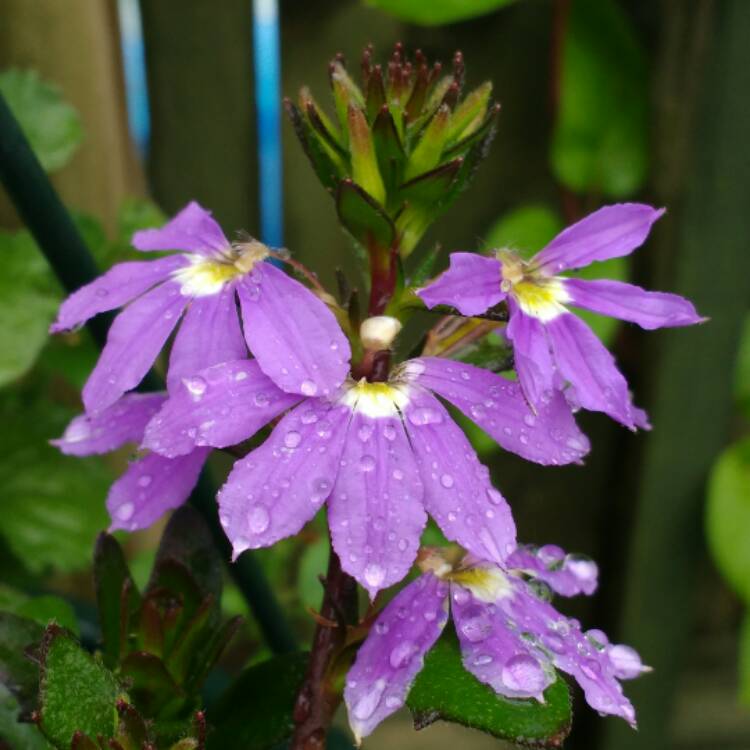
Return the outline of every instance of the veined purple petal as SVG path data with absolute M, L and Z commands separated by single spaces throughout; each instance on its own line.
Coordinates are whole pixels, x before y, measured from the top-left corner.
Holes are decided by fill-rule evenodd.
M 143 446 L 167 457 L 174 457 L 189 453 L 197 446 L 227 447 L 242 442 L 284 411 L 300 401 L 300 397 L 282 391 L 263 373 L 255 360 L 244 359 L 215 365 L 199 372 L 179 384 L 161 410 L 146 427 Z
M 328 519 L 334 548 L 339 556 L 344 570 L 355 578 L 369 592 L 371 599 L 381 590 L 401 580 L 408 572 L 416 558 L 420 537 L 426 522 L 426 515 L 422 505 L 423 490 L 415 460 L 399 417 L 372 418 L 356 411 L 350 423 L 341 460 L 341 467 L 328 504 Z
M 163 404 L 166 398 L 164 393 L 130 393 L 125 395 L 114 404 L 95 416 L 84 414 L 77 416 L 70 422 L 61 438 L 49 441 L 67 455 L 84 456 L 109 452 L 128 442 L 140 442 L 147 423 Z
M 418 382 L 449 401 L 490 435 L 505 449 L 537 463 L 560 465 L 580 461 L 590 448 L 589 441 L 576 424 L 570 408 L 559 391 L 543 394 L 536 408 L 536 413 L 532 412 L 525 399 L 518 384 L 486 370 L 464 363 L 439 358 L 425 357 L 410 362 L 407 368 L 412 372 L 423 371 L 418 376 Z
M 178 331 L 171 350 L 167 378 L 168 389 L 171 394 L 183 379 L 194 375 L 200 371 L 213 365 L 247 358 L 247 350 L 240 326 L 234 288 L 230 285 L 223 288 L 218 294 L 196 297 L 192 300 Z
M 142 251 L 165 250 L 179 250 L 209 255 L 227 249 L 230 244 L 217 222 L 212 217 L 211 213 L 195 202 L 191 202 L 165 225 L 158 229 L 149 229 L 137 231 L 132 238 L 133 247 Z
M 543 393 L 549 393 L 554 388 L 554 365 L 545 328 L 538 318 L 524 314 L 515 302 L 509 301 L 511 312 L 510 319 L 506 329 L 506 335 L 513 342 L 514 361 L 519 380 L 528 401 L 533 405 L 541 404 Z
M 130 531 L 147 528 L 166 512 L 179 506 L 187 499 L 196 483 L 210 449 L 198 448 L 188 455 L 173 459 L 169 459 L 150 453 L 130 464 L 127 470 L 111 487 L 106 504 L 112 520 L 110 530 L 124 529 Z
M 157 287 L 135 301 L 117 316 L 109 331 L 106 344 L 95 367 L 83 389 L 83 402 L 88 412 L 98 412 L 113 404 L 123 393 L 134 388 L 148 371 L 177 323 L 189 299 L 181 295 L 177 283 L 167 282 Z
M 432 283 L 416 292 L 428 308 L 443 304 L 455 307 L 463 315 L 469 316 L 481 314 L 501 301 L 507 296 L 501 289 L 501 263 L 495 258 L 487 257 L 472 253 L 457 252 L 450 255 L 450 267 Z
M 650 330 L 665 327 L 674 327 L 691 325 L 707 320 L 699 315 L 690 301 L 678 295 L 670 293 L 647 291 L 637 286 L 622 282 L 610 280 L 588 280 L 572 278 L 565 278 L 563 282 L 566 290 L 571 295 L 571 304 L 608 316 L 635 323 L 645 329 Z
M 432 394 L 417 385 L 411 385 L 409 395 L 409 401 L 403 410 L 408 434 L 415 454 L 424 485 L 424 505 L 448 539 L 456 542 L 481 558 L 501 563 L 516 545 L 515 524 L 505 499 L 490 483 L 488 469 L 482 465 L 462 430 L 455 424 L 446 410 Z
M 73 292 L 61 305 L 56 321 L 50 326 L 50 333 L 56 333 L 73 329 L 100 313 L 118 308 L 134 299 L 168 277 L 171 273 L 184 266 L 188 261 L 182 256 L 177 255 L 150 261 L 124 262 L 113 266 L 94 281 Z
M 613 357 L 600 340 L 583 321 L 573 314 L 565 313 L 546 324 L 559 374 L 574 387 L 576 400 L 584 409 L 603 412 L 631 429 L 637 426 L 627 382 L 617 368 Z
M 578 623 L 563 616 L 549 603 L 537 597 L 524 582 L 515 579 L 513 595 L 498 600 L 498 617 L 505 617 L 507 625 L 530 634 L 537 656 L 541 659 L 545 655 L 552 660 L 555 666 L 573 676 L 583 689 L 588 704 L 598 712 L 619 716 L 635 727 L 635 712 L 632 705 L 624 695 L 617 678 L 617 667 L 611 658 L 606 636 L 600 631 L 581 632 Z
M 429 573 L 409 584 L 383 609 L 365 641 L 359 649 L 354 663 L 347 675 L 344 693 L 350 725 L 358 741 L 372 732 L 383 720 L 403 706 L 413 682 L 423 665 L 425 655 L 438 639 L 447 620 L 446 603 L 447 585 Z
M 598 581 L 598 568 L 595 562 L 589 558 L 577 555 L 567 555 L 561 548 L 554 545 L 545 545 L 537 549 L 526 546 L 519 546 L 505 563 L 509 569 L 519 569 L 537 579 L 544 581 L 552 590 L 561 595 L 569 597 L 583 593 L 590 596 L 596 590 Z
M 457 584 L 452 584 L 451 609 L 461 647 L 463 663 L 466 669 L 481 681 L 489 685 L 499 694 L 514 698 L 535 698 L 542 702 L 544 690 L 555 680 L 555 675 L 548 662 L 539 658 L 522 635 L 525 630 L 525 624 L 519 621 L 517 630 L 509 627 L 507 620 L 497 611 L 503 599 L 513 595 L 511 590 L 502 593 L 499 602 L 488 603 L 477 598 L 468 590 Z
M 245 339 L 264 372 L 283 390 L 308 396 L 328 395 L 341 385 L 349 371 L 350 347 L 333 314 L 324 303 L 301 284 L 269 263 L 261 262 L 256 265 L 250 276 L 242 279 L 237 287 L 241 305 Z
M 643 243 L 648 235 L 652 224 L 664 213 L 664 209 L 655 209 L 645 204 L 623 203 L 603 207 L 563 231 L 536 255 L 533 262 L 547 273 L 553 275 L 565 270 L 583 267 L 595 261 L 601 261 L 629 254 Z
M 233 546 L 235 558 L 246 549 L 264 547 L 298 532 L 315 514 L 330 494 L 337 476 L 351 411 L 344 407 L 333 407 L 321 399 L 308 399 L 284 416 L 267 440 L 258 448 L 236 463 L 218 496 L 221 523 Z

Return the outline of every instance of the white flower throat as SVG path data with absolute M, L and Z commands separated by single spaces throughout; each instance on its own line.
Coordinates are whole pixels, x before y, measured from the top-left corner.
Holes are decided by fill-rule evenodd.
M 220 292 L 224 285 L 238 277 L 251 272 L 257 262 L 261 262 L 270 255 L 269 249 L 261 243 L 254 240 L 249 242 L 235 244 L 212 256 L 193 254 L 186 254 L 191 264 L 175 272 L 174 277 L 181 287 L 181 293 L 186 296 L 196 297 L 212 295 Z
M 564 305 L 572 299 L 566 290 L 563 278 L 544 275 L 511 250 L 504 249 L 497 251 L 497 257 L 501 264 L 502 270 L 501 290 L 511 295 L 524 313 L 545 323 L 550 321 L 567 311 Z

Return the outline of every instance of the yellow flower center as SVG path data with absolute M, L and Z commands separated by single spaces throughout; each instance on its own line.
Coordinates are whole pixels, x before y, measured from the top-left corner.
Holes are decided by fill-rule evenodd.
M 408 402 L 408 385 L 400 383 L 370 382 L 363 378 L 357 382 L 351 381 L 344 386 L 344 392 L 341 397 L 340 402 L 355 411 L 371 418 L 376 418 L 397 416 L 400 410 L 404 408 Z

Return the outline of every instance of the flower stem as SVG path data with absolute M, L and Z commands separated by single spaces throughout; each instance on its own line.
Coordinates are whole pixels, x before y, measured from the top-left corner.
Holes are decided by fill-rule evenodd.
M 325 589 L 318 624 L 315 630 L 307 673 L 295 703 L 293 718 L 296 726 L 290 745 L 290 750 L 323 750 L 326 745 L 326 735 L 335 712 L 341 701 L 341 692 L 333 683 L 331 669 L 335 657 L 345 645 L 348 625 L 356 625 L 358 613 L 356 581 L 342 570 L 339 557 L 331 546 L 327 573 L 324 581 Z M 337 624 L 333 627 L 325 621 L 332 621 Z
M 94 280 L 99 273 L 95 262 L 63 203 L 46 175 L 15 118 L 0 93 L 0 179 L 13 203 L 63 287 L 70 293 Z M 294 635 L 257 560 L 246 553 L 228 569 L 252 610 L 271 649 L 277 652 L 296 650 Z M 230 561 L 230 546 L 219 524 L 215 500 L 215 486 L 204 470 L 190 499 L 209 525 L 223 559 Z M 98 346 L 103 348 L 112 316 L 99 315 L 88 322 L 87 326 Z M 163 384 L 156 374 L 151 371 L 140 385 L 147 390 L 162 390 Z

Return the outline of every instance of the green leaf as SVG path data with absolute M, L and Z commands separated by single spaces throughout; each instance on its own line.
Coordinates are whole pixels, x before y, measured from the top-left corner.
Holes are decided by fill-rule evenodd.
M 10 69 L 0 73 L 0 91 L 7 101 L 10 108 L 21 126 L 33 149 L 45 170 L 54 171 L 65 165 L 83 140 L 83 130 L 80 118 L 76 110 L 63 100 L 59 87 L 41 80 L 37 72 L 33 70 Z
M 45 750 L 50 747 L 34 723 L 18 722 L 19 704 L 13 695 L 4 685 L 0 684 L 0 747 L 10 750 L 14 748 L 21 750 Z
M 373 246 L 383 249 L 391 248 L 395 239 L 395 228 L 392 222 L 379 205 L 363 190 L 350 180 L 344 180 L 339 183 L 336 196 L 337 213 L 342 224 L 362 246 L 366 248 Z
M 297 593 L 301 603 L 306 608 L 319 608 L 323 591 L 319 576 L 324 575 L 326 570 L 329 556 L 329 545 L 326 537 L 322 536 L 313 543 L 306 546 L 300 559 L 297 581 Z
M 305 674 L 309 656 L 305 653 L 291 653 L 271 659 L 245 670 L 226 692 L 213 712 L 207 718 L 217 728 L 208 738 L 208 750 L 266 750 L 290 736 L 294 727 L 292 712 L 296 696 Z
M 26 649 L 34 646 L 41 641 L 44 631 L 43 627 L 31 619 L 7 612 L 0 612 L 0 683 L 4 684 L 12 691 L 19 703 L 22 710 L 29 713 L 34 706 L 38 688 L 39 674 L 37 665 L 26 656 Z
M 552 141 L 551 158 L 555 174 L 564 185 L 578 192 L 594 192 L 617 198 L 630 196 L 644 184 L 648 168 L 649 89 L 646 57 L 626 14 L 614 0 L 573 0 L 564 45 L 559 115 Z
M 707 518 L 707 531 L 709 547 L 720 571 L 737 593 L 750 605 L 750 521 L 750 437 L 746 437 L 728 448 L 722 453 L 711 471 L 708 487 Z
M 27 372 L 34 363 L 48 339 L 48 327 L 54 317 L 61 294 L 49 271 L 47 264 L 39 252 L 33 239 L 27 231 L 13 233 L 0 231 L 0 255 L 4 271 L 0 280 L 0 386 L 11 382 Z
M 112 476 L 98 457 L 83 459 L 64 456 L 47 443 L 49 439 L 60 435 L 73 413 L 31 394 L 6 393 L 0 401 L 0 414 L 4 427 L 0 437 L 0 484 L 3 488 L 3 521 L 0 532 L 8 546 L 30 572 L 41 573 L 50 568 L 62 571 L 80 570 L 90 564 L 90 551 L 97 533 L 108 524 L 104 501 Z
M 741 628 L 739 640 L 739 698 L 741 703 L 747 707 L 750 707 L 750 611 L 746 611 Z
M 44 627 L 52 621 L 67 628 L 77 635 L 78 631 L 78 623 L 72 606 L 62 598 L 51 595 L 44 595 L 33 597 L 5 586 L 0 585 L 0 610 L 12 613 L 32 620 Z
M 91 737 L 111 738 L 115 732 L 117 724 L 116 702 L 120 689 L 113 675 L 97 660 L 81 648 L 71 635 L 57 626 L 51 625 L 46 629 L 40 650 L 41 662 L 39 727 L 48 739 L 58 748 L 69 748 L 74 732 L 81 731 Z
M 545 246 L 563 229 L 564 225 L 561 217 L 557 212 L 544 205 L 531 204 L 521 206 L 505 214 L 494 223 L 485 236 L 486 245 L 494 249 L 509 248 L 519 253 L 523 258 L 528 259 Z
M 429 26 L 453 23 L 484 15 L 510 4 L 513 0 L 431 0 L 427 2 L 423 0 L 367 0 L 368 4 L 385 11 L 406 22 Z
M 450 627 L 426 656 L 424 665 L 408 695 L 407 704 L 411 711 L 417 728 L 422 728 L 440 719 L 456 723 L 485 732 L 501 739 L 546 748 L 559 748 L 570 731 L 571 719 L 570 694 L 566 683 L 561 677 L 545 691 L 545 703 L 541 704 L 534 700 L 514 700 L 500 697 L 488 686 L 480 682 L 463 667 L 458 641 L 454 631 Z

